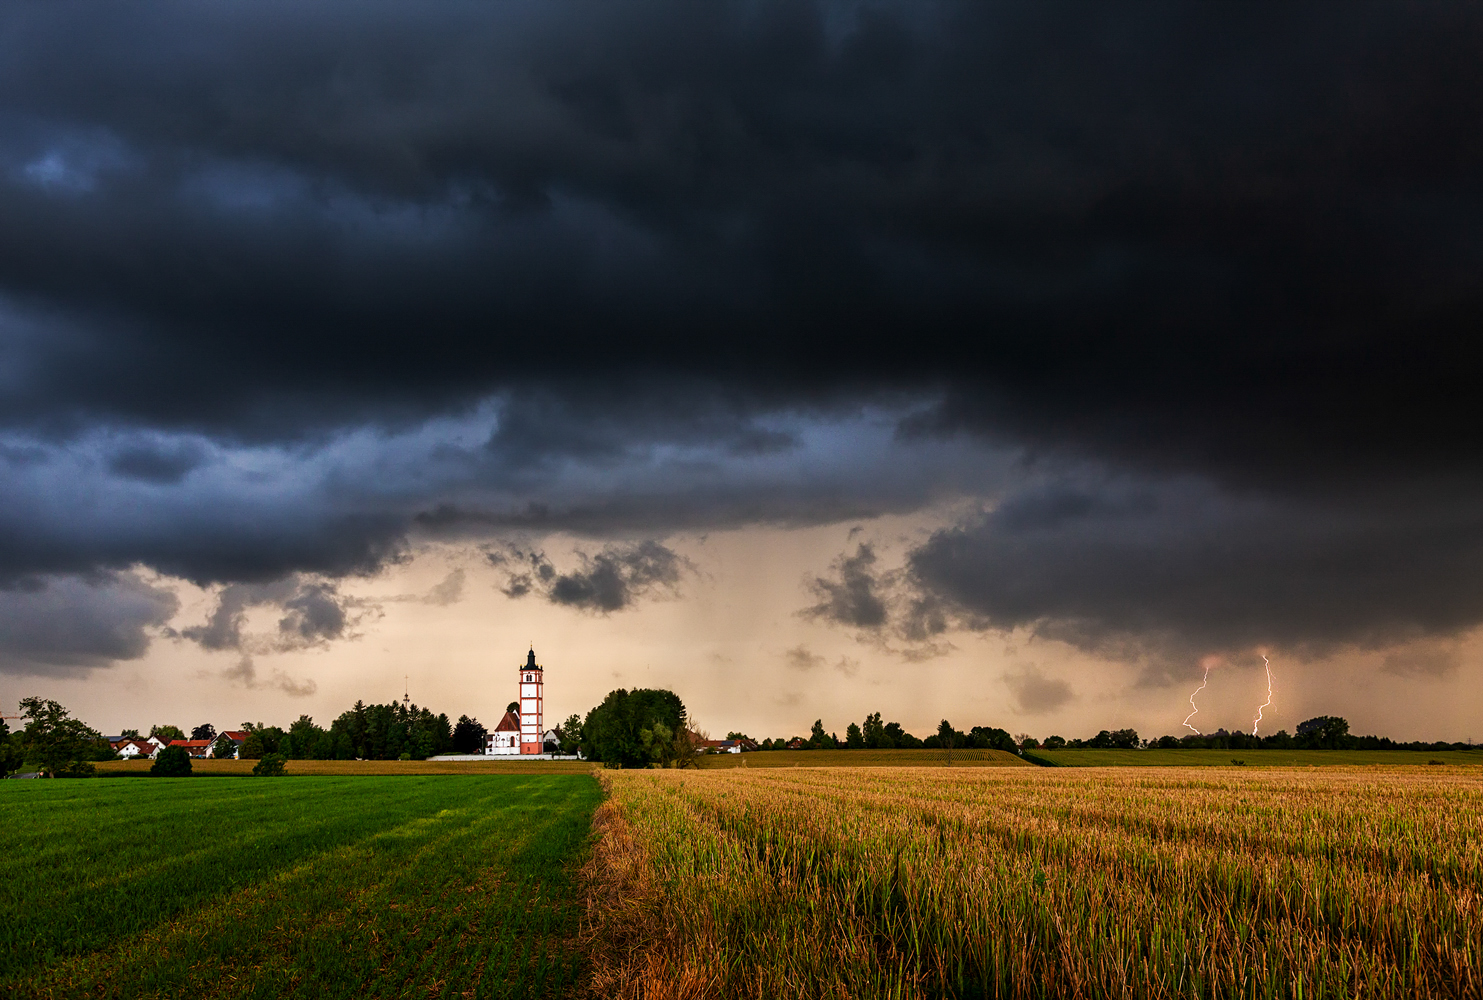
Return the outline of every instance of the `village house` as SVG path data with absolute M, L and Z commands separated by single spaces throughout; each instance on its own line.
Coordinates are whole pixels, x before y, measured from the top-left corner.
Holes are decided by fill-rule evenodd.
M 205 758 L 209 756 L 213 740 L 171 740 L 169 746 L 184 747 L 192 758 Z
M 142 739 L 122 739 L 117 742 L 110 741 L 116 753 L 124 759 L 133 759 L 141 757 L 152 759 L 156 757 L 161 747 Z
M 105 738 L 115 752 L 127 759 L 133 759 L 139 757 L 154 759 L 166 744 L 156 736 L 151 736 L 142 738 L 138 737 L 110 736 Z
M 710 740 L 702 742 L 701 747 L 704 752 L 723 753 L 738 753 L 754 751 L 758 749 L 757 745 L 749 739 Z
M 208 755 L 213 757 L 220 756 L 217 752 L 216 748 L 220 741 L 224 737 L 232 741 L 234 745 L 230 758 L 235 760 L 239 755 L 248 735 L 247 731 L 225 731 L 218 734 Z

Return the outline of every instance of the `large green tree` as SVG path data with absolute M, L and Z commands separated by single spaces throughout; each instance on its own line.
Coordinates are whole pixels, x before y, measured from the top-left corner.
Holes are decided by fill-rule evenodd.
M 20 734 L 12 734 L 4 720 L 0 718 L 0 778 L 6 777 L 18 769 L 24 761 L 24 757 L 20 738 Z
M 1300 723 L 1297 727 L 1297 746 L 1306 749 L 1348 749 L 1355 740 L 1349 734 L 1349 724 L 1343 717 L 1318 716 Z
M 168 746 L 160 751 L 149 772 L 151 776 L 170 777 L 191 776 L 193 767 L 189 753 L 184 747 L 174 746 Z
M 560 734 L 559 751 L 564 754 L 575 754 L 581 744 L 583 737 L 583 726 L 581 717 L 574 712 L 557 728 Z
M 682 701 L 673 692 L 662 689 L 618 689 L 609 693 L 602 703 L 589 712 L 582 726 L 582 746 L 588 758 L 612 767 L 644 767 L 656 762 L 655 747 L 664 741 L 656 741 L 656 723 L 669 733 L 669 746 L 673 747 L 686 732 L 686 712 Z M 674 750 L 666 751 L 667 758 L 674 761 Z M 643 735 L 646 729 L 649 734 L 647 743 Z
M 452 735 L 453 751 L 460 753 L 478 753 L 484 749 L 487 736 L 487 728 L 475 718 L 462 714 L 454 727 Z
M 31 697 L 20 701 L 21 715 L 28 723 L 20 734 L 23 752 L 27 760 L 36 763 L 43 774 L 52 777 L 82 776 L 93 773 L 92 760 L 114 757 L 112 749 L 99 733 L 79 720 L 71 718 L 67 709 L 54 700 Z
M 153 725 L 148 736 L 157 737 L 167 745 L 174 740 L 183 740 L 187 737 L 182 729 L 173 725 Z

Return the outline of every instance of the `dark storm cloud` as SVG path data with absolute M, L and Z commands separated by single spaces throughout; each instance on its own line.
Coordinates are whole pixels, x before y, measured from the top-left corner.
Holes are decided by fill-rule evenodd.
M 1006 496 L 994 509 L 939 530 L 907 551 L 904 568 L 884 570 L 865 549 L 840 557 L 827 593 L 868 595 L 873 612 L 868 622 L 824 604 L 807 611 L 879 637 L 920 642 L 954 629 L 1001 631 L 1021 629 L 1107 657 L 1146 662 L 1151 680 L 1163 678 L 1170 667 L 1213 652 L 1237 652 L 1265 645 L 1316 657 L 1349 645 L 1375 649 L 1460 633 L 1483 619 L 1483 590 L 1476 585 L 1483 562 L 1483 524 L 1468 492 L 1442 481 L 1414 485 L 1401 493 L 1366 492 L 1344 502 L 1330 497 L 1277 498 L 1257 493 L 1233 496 L 1202 479 L 1111 479 L 1087 475 L 1052 479 Z M 1414 676 L 1443 674 L 1457 662 L 1446 643 L 1386 659 L 1385 670 Z
M 1467 8 L 1147 4 L 608 4 L 575 10 L 538 5 L 293 4 L 159 6 L 142 13 L 59 4 L 15 18 L 5 33 L 0 85 L 7 94 L 0 283 L 49 333 L 26 347 L 30 376 L 3 395 L 12 421 L 90 412 L 132 421 L 294 435 L 323 420 L 395 419 L 559 372 L 672 374 L 713 378 L 754 399 L 846 388 L 948 386 L 950 398 L 924 427 L 971 427 L 1038 444 L 1274 474 L 1308 463 L 1424 462 L 1477 452 L 1457 394 L 1477 373 L 1478 172 L 1482 15 Z
M 1433 494 L 1365 498 L 1356 504 L 1226 496 L 1201 483 L 1180 481 L 1152 484 L 1065 484 L 1013 499 L 980 519 L 936 533 L 908 558 L 914 585 L 977 627 L 1024 628 L 1104 653 L 1150 645 L 1192 652 L 1245 649 L 1263 643 L 1320 652 L 1348 643 L 1376 646 L 1460 630 L 1483 617 L 1483 591 L 1477 585 L 1483 545 L 1477 509 L 1448 495 L 1440 483 Z
M 175 594 L 129 573 L 104 573 L 85 576 L 58 576 L 20 581 L 0 592 L 0 673 L 69 676 L 117 661 L 141 658 L 148 649 L 151 632 L 167 622 L 179 606 Z
M 488 553 L 489 563 L 506 571 L 508 581 L 502 592 L 516 599 L 536 591 L 552 603 L 601 614 L 624 610 L 641 598 L 655 592 L 677 593 L 681 576 L 693 569 L 686 559 L 653 539 L 633 544 L 612 544 L 591 555 L 579 550 L 574 554 L 580 566 L 568 572 L 559 572 L 542 552 L 514 548 Z
M 1482 357 L 1483 11 L 1462 5 L 920 3 L 329 4 L 256 4 L 49 5 L 0 11 L 0 462 L 0 579 L 143 564 L 202 583 L 263 585 L 292 575 L 370 572 L 405 552 L 409 533 L 487 538 L 510 526 L 605 535 L 755 523 L 816 523 L 912 510 L 951 496 L 1009 497 L 993 514 L 940 533 L 912 556 L 897 607 L 839 568 L 817 594 L 820 616 L 927 644 L 953 623 L 1025 623 L 1083 644 L 1377 641 L 1383 635 L 1444 633 L 1478 622 L 1482 429 L 1474 414 Z M 1027 481 L 1084 461 L 1109 470 L 1109 484 L 1005 494 L 963 441 L 1029 456 Z M 645 571 L 594 556 L 559 591 L 576 608 L 620 607 Z M 814 426 L 862 427 L 871 408 L 902 420 L 896 445 L 823 441 Z M 425 428 L 475 419 L 494 399 L 508 403 L 479 438 Z M 965 461 L 900 462 L 914 447 Z M 313 632 L 321 609 L 309 601 L 292 620 Z
M 205 450 L 199 443 L 181 442 L 162 446 L 154 443 L 131 444 L 121 448 L 109 457 L 109 470 L 121 476 L 167 485 L 177 483 L 188 473 L 206 460 Z

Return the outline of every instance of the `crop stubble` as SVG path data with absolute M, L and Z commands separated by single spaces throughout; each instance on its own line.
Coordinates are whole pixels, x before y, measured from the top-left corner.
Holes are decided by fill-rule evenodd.
M 1473 997 L 1479 995 L 1483 926 L 1479 905 L 1483 784 L 1475 771 L 1426 768 L 1281 771 L 989 769 L 795 769 L 712 772 L 608 772 L 601 776 L 611 796 L 597 814 L 593 904 L 609 927 L 610 948 L 598 961 L 598 982 L 614 995 L 640 997 Z

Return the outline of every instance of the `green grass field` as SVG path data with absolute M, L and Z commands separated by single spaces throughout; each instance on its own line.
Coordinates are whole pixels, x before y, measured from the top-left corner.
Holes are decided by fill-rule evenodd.
M 326 775 L 355 776 L 431 775 L 590 774 L 594 765 L 588 762 L 565 760 L 554 761 L 524 760 L 517 758 L 502 760 L 458 761 L 381 761 L 291 760 L 287 762 L 287 774 L 291 776 Z M 193 761 L 193 776 L 250 775 L 257 762 L 253 760 L 202 759 Z M 101 776 L 147 775 L 153 762 L 148 760 L 99 762 L 97 769 Z
M 1063 767 L 1231 766 L 1234 760 L 1240 760 L 1250 767 L 1275 766 L 1394 765 L 1427 765 L 1435 759 L 1449 765 L 1483 765 L 1483 750 L 1424 752 L 1397 750 L 1348 751 L 1304 750 L 1125 750 L 1041 750 L 1031 751 L 1031 755 Z
M 327 777 L 278 779 L 33 781 L 0 783 L 0 997 L 463 997 L 556 996 L 584 975 L 585 956 L 574 943 L 580 907 L 571 875 L 585 853 L 591 815 L 602 794 L 589 775 L 501 775 L 469 777 Z
M 948 756 L 943 750 L 784 750 L 747 753 L 705 755 L 700 761 L 702 768 L 855 767 L 942 767 L 948 763 Z M 954 750 L 951 756 L 951 766 L 977 767 L 1033 766 L 1015 755 L 996 750 Z

